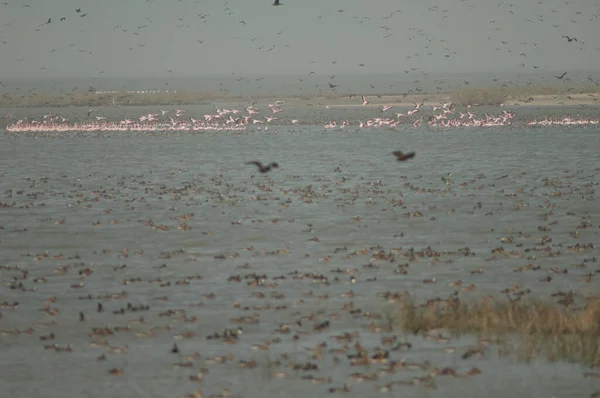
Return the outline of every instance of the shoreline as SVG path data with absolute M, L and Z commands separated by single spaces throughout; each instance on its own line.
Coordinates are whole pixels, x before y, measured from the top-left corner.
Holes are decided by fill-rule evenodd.
M 233 104 L 247 106 L 254 103 L 265 104 L 278 100 L 285 101 L 286 106 L 299 107 L 315 107 L 322 106 L 340 108 L 391 106 L 411 107 L 415 104 L 423 104 L 423 106 L 438 106 L 443 103 L 451 103 L 456 107 L 555 107 L 600 106 L 600 89 L 583 91 L 574 94 L 565 89 L 555 93 L 549 88 L 542 94 L 533 94 L 524 89 L 507 90 L 503 89 L 473 89 L 447 93 L 398 93 L 364 94 L 369 104 L 363 105 L 362 94 L 328 94 L 293 96 L 239 96 L 231 97 L 214 93 L 199 93 L 189 92 L 142 94 L 118 93 L 107 94 L 85 93 L 75 93 L 58 97 L 38 95 L 31 98 L 5 96 L 4 102 L 0 101 L 0 109 L 76 108 L 85 107 L 96 108 L 163 107 L 210 106 L 217 104 Z
M 349 127 L 367 128 L 372 127 L 392 128 L 399 126 L 419 127 L 423 124 L 433 128 L 524 126 L 529 127 L 560 125 L 578 126 L 600 125 L 600 113 L 596 108 L 599 104 L 595 93 L 584 93 L 565 95 L 538 95 L 515 99 L 509 98 L 499 104 L 466 105 L 454 102 L 455 96 L 447 94 L 431 94 L 356 96 L 283 97 L 277 100 L 262 98 L 258 101 L 225 99 L 200 105 L 151 105 L 77 106 L 61 107 L 61 111 L 55 111 L 53 107 L 0 108 L 0 115 L 6 123 L 3 129 L 10 133 L 58 131 L 64 133 L 72 131 L 103 132 L 115 131 L 124 132 L 170 132 L 178 130 L 191 132 L 202 131 L 231 131 L 268 128 L 268 126 L 303 125 L 321 125 L 328 130 Z M 464 93 L 471 98 L 487 98 L 478 89 Z M 545 116 L 543 109 L 551 109 Z M 288 112 L 274 116 L 283 110 Z M 523 117 L 514 115 L 524 113 Z
M 413 107 L 415 103 L 425 106 L 438 106 L 442 103 L 452 103 L 451 95 L 447 94 L 440 95 L 436 94 L 431 95 L 425 94 L 404 96 L 405 95 L 365 96 L 370 104 L 362 105 L 360 96 L 351 98 L 330 99 L 325 97 L 316 97 L 322 105 L 339 108 L 344 107 L 369 108 L 367 107 L 392 106 Z M 581 93 L 570 95 L 561 96 L 547 95 L 541 95 L 531 96 L 524 100 L 516 99 L 508 99 L 502 103 L 498 104 L 488 104 L 482 105 L 476 104 L 464 106 L 465 105 L 454 105 L 460 107 L 566 107 L 589 106 L 600 106 L 600 95 L 591 97 L 595 93 Z M 309 101 L 292 99 L 294 104 Z

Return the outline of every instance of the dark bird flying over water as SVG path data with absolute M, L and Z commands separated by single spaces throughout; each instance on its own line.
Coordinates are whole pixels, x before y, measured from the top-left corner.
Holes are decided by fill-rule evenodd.
M 571 42 L 573 41 L 578 42 L 577 38 L 574 37 L 572 38 L 568 36 L 562 36 L 562 38 L 565 38 L 569 41 L 567 42 Z
M 558 76 L 553 76 L 556 78 L 560 80 L 564 78 L 564 77 L 567 73 L 568 72 L 564 72 L 562 75 Z
M 261 173 L 265 173 L 269 172 L 273 168 L 277 168 L 279 167 L 278 163 L 274 162 L 273 162 L 266 166 L 261 163 L 262 162 L 256 161 L 252 161 L 250 162 L 246 162 L 246 164 L 251 164 L 256 165 Z
M 280 0 L 275 0 L 273 4 L 273 6 L 277 6 L 284 5 L 280 3 Z
M 397 161 L 402 162 L 415 157 L 415 152 L 404 153 L 401 151 L 396 151 L 392 153 L 396 156 L 397 160 Z

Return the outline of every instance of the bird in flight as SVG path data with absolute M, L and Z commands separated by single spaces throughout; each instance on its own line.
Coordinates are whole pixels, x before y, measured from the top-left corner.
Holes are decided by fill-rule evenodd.
M 568 72 L 564 72 L 562 75 L 558 76 L 553 76 L 556 78 L 560 80 L 564 78 L 564 77 L 567 73 Z
M 256 161 L 252 161 L 250 162 L 246 162 L 246 164 L 252 164 L 257 166 L 259 170 L 260 173 L 265 173 L 269 172 L 273 168 L 277 168 L 279 167 L 278 163 L 274 162 L 273 162 L 266 166 L 261 163 L 262 162 Z
M 573 41 L 578 42 L 577 38 L 574 37 L 572 38 L 568 36 L 562 36 L 562 38 L 565 38 L 569 41 L 567 42 L 571 42 Z
M 392 153 L 396 156 L 397 160 L 397 161 L 402 162 L 415 157 L 415 152 L 404 153 L 401 151 L 395 151 Z
M 280 3 L 280 0 L 275 0 L 273 4 L 273 6 L 277 6 L 284 5 Z

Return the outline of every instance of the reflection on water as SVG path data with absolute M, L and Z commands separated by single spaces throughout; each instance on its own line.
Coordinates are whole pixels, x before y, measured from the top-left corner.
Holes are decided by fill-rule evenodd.
M 0 337 L 3 351 L 2 383 L 6 396 L 103 396 L 180 396 L 200 388 L 204 394 L 220 393 L 222 388 L 246 397 L 320 395 L 347 382 L 351 396 L 373 396 L 376 387 L 426 374 L 428 370 L 378 373 L 382 365 L 351 366 L 348 358 L 357 340 L 372 354 L 392 332 L 377 333 L 369 324 L 385 327 L 394 307 L 376 294 L 385 291 L 407 291 L 419 300 L 447 296 L 458 290 L 448 284 L 457 280 L 477 286 L 474 291 L 458 291 L 464 301 L 496 294 L 515 284 L 548 301 L 552 292 L 574 290 L 582 296 L 597 293 L 597 285 L 583 281 L 597 266 L 598 248 L 581 246 L 599 241 L 597 189 L 600 139 L 596 129 L 463 130 L 333 131 L 305 126 L 278 128 L 243 135 L 115 136 L 52 139 L 0 136 L 0 251 L 3 307 L 0 331 L 34 330 L 30 333 L 6 333 Z M 484 359 L 461 359 L 466 347 L 476 342 L 475 336 L 457 337 L 444 344 L 396 334 L 413 345 L 409 351 L 389 351 L 390 359 L 422 363 L 428 360 L 431 368 L 453 367 L 462 372 L 477 366 L 483 373 L 469 378 L 436 377 L 435 387 L 393 385 L 393 395 L 451 397 L 469 391 L 476 395 L 505 396 L 507 392 L 534 397 L 588 395 L 600 386 L 585 378 L 578 365 L 537 363 L 534 367 L 496 356 L 491 348 Z M 265 177 L 243 163 L 248 160 L 277 161 L 281 167 Z M 229 344 L 219 339 L 207 340 L 205 336 L 240 326 L 244 333 Z M 329 353 L 329 349 L 345 347 L 331 336 L 359 331 L 345 352 Z M 416 150 L 417 158 L 405 163 L 395 163 L 391 150 Z M 347 376 L 356 372 L 378 375 L 376 381 L 359 382 Z M 291 361 L 317 363 L 319 370 L 293 370 Z M 552 267 L 568 268 L 568 274 L 554 275 L 551 284 L 542 280 Z M 209 358 L 231 353 L 234 357 L 224 364 L 210 365 Z M 201 385 L 188 379 L 202 368 L 209 368 Z M 310 357 L 310 349 L 325 341 L 322 359 Z M 44 349 L 44 345 L 72 345 L 71 353 Z M 514 273 L 515 269 L 530 264 L 542 266 L 541 271 Z M 317 384 L 303 377 L 331 377 L 331 383 Z M 93 336 L 93 328 L 109 327 L 113 334 Z M 257 361 L 254 369 L 241 368 L 239 361 Z M 317 332 L 312 326 L 329 320 L 329 327 Z M 123 368 L 123 376 L 108 375 L 111 368 Z M 254 317 L 255 322 L 233 323 L 241 317 Z M 270 341 L 269 350 L 256 349 L 266 340 Z M 445 184 L 441 178 L 451 172 L 452 183 Z M 441 352 L 443 347 L 456 347 L 456 353 Z M 128 305 L 151 307 L 135 312 Z M 169 353 L 175 341 L 181 353 Z M 198 351 L 200 358 L 181 358 Z M 380 319 L 364 315 L 368 312 L 381 314 Z M 55 340 L 39 340 L 53 332 Z M 124 299 L 109 296 L 126 291 Z M 173 367 L 189 361 L 191 367 Z M 132 330 L 115 330 L 128 324 Z M 491 253 L 502 246 L 506 252 Z

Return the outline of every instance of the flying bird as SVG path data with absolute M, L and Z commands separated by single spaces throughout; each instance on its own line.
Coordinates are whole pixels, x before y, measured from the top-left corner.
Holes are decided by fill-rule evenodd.
M 560 80 L 564 78 L 564 77 L 567 73 L 568 72 L 564 72 L 562 75 L 558 76 L 553 76 L 556 78 Z
M 402 162 L 415 157 L 415 152 L 404 153 L 401 151 L 396 151 L 392 153 L 397 157 L 397 161 Z
M 280 3 L 280 0 L 275 0 L 273 4 L 273 6 L 277 6 L 284 5 Z
M 274 162 L 273 162 L 266 166 L 261 163 L 262 162 L 256 161 L 252 161 L 250 162 L 246 162 L 246 164 L 252 164 L 257 166 L 259 170 L 260 173 L 265 173 L 269 172 L 273 168 L 277 168 L 279 167 L 278 163 Z
M 578 42 L 577 38 L 574 37 L 572 38 L 568 36 L 562 36 L 562 38 L 565 38 L 569 41 L 567 42 L 571 42 L 573 41 Z

